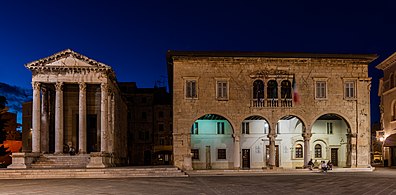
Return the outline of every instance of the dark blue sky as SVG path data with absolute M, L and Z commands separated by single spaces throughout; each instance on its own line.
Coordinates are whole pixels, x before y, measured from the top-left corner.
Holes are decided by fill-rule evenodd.
M 31 74 L 23 65 L 29 62 L 39 59 L 68 48 L 111 66 L 115 69 L 119 81 L 136 81 L 139 87 L 153 87 L 156 81 L 167 75 L 165 54 L 167 50 L 203 50 L 272 51 L 328 53 L 375 53 L 379 55 L 379 59 L 370 65 L 370 74 L 373 78 L 372 95 L 372 103 L 373 121 L 379 121 L 377 93 L 378 79 L 381 75 L 380 71 L 374 69 L 375 65 L 395 51 L 396 43 L 396 18 L 394 12 L 395 4 L 392 0 L 384 1 L 357 2 L 341 1 L 315 1 L 311 2 L 297 1 L 267 1 L 185 1 L 126 1 L 114 0 L 109 1 L 91 0 L 47 1 L 39 0 L 14 1 L 3 1 L 0 6 L 0 82 L 6 83 L 30 89 Z

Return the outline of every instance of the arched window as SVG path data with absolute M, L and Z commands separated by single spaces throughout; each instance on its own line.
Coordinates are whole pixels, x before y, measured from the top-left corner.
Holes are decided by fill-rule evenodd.
M 253 87 L 253 99 L 263 99 L 264 97 L 264 82 L 260 80 L 256 80 L 255 82 L 254 80 Z
M 295 148 L 295 157 L 298 158 L 303 158 L 303 148 L 301 144 L 297 144 Z
M 281 83 L 281 99 L 291 99 L 292 95 L 291 97 L 291 85 L 290 81 L 286 80 L 283 80 Z
M 316 144 L 315 147 L 315 158 L 322 158 L 322 146 L 320 144 Z
M 277 82 L 275 80 L 271 80 L 269 81 L 268 82 L 267 91 L 267 95 L 268 99 L 273 99 L 278 98 Z

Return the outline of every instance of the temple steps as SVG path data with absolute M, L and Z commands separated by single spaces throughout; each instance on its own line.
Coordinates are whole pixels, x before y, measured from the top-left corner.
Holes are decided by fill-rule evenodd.
M 61 169 L 33 169 L 35 168 L 27 169 L 0 169 L 0 179 L 45 179 L 76 178 L 122 178 L 145 177 L 189 177 L 186 174 L 177 168 L 169 166 L 170 167 L 118 167 L 94 169 L 79 168 Z
M 42 156 L 31 165 L 31 168 L 41 169 L 48 168 L 54 168 L 58 169 L 65 168 L 85 168 L 86 166 L 89 162 L 89 155 L 77 155 L 73 156 L 65 155 L 57 156 L 59 155 L 46 155 Z

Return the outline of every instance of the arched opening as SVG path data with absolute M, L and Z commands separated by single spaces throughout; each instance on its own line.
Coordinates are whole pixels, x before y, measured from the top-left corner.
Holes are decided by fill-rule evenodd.
M 264 105 L 264 82 L 261 80 L 255 80 L 253 84 L 253 106 L 256 107 L 263 107 Z
M 335 114 L 324 114 L 317 119 L 312 126 L 311 133 L 312 133 L 311 142 L 314 147 L 315 148 L 311 148 L 315 151 L 313 158 L 318 161 L 332 161 L 333 166 L 346 167 L 350 167 L 351 163 L 351 143 L 349 136 L 346 135 L 350 133 L 350 127 L 344 118 L 339 115 Z M 316 156 L 316 151 L 319 150 L 318 145 L 322 146 L 321 147 L 321 156 Z
M 304 140 L 302 135 L 305 130 L 305 126 L 303 121 L 299 117 L 292 115 L 283 116 L 278 122 L 276 129 L 277 139 L 282 140 L 281 142 L 276 142 L 281 151 L 279 151 L 281 161 L 280 166 L 287 168 L 304 167 L 304 154 L 305 156 L 304 147 Z
M 234 154 L 233 156 L 234 145 L 232 135 L 234 131 L 232 126 L 230 122 L 224 117 L 216 114 L 206 114 L 196 120 L 191 126 L 191 143 L 192 163 L 193 169 L 229 169 L 233 168 Z
M 267 86 L 267 105 L 270 107 L 278 107 L 278 85 L 276 81 L 277 80 L 269 80 Z
M 268 153 L 266 151 L 266 146 L 269 144 L 267 136 L 269 132 L 269 125 L 266 119 L 260 116 L 254 115 L 255 116 L 250 116 L 244 119 L 241 125 L 241 138 L 240 140 L 242 156 L 242 163 L 241 165 L 243 169 L 256 168 L 261 168 L 266 166 L 266 162 Z
M 292 99 L 291 90 L 292 92 L 291 82 L 287 80 L 283 80 L 281 83 L 281 106 L 284 107 L 291 107 L 292 105 Z

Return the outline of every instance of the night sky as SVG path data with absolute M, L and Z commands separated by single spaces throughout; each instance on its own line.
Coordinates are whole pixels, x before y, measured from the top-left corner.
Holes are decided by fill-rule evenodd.
M 156 80 L 162 80 L 167 76 L 165 55 L 167 50 L 220 50 L 243 51 L 292 52 L 330 53 L 376 53 L 380 57 L 370 65 L 369 75 L 373 78 L 371 95 L 372 107 L 372 122 L 379 121 L 378 105 L 379 101 L 377 96 L 378 80 L 383 75 L 373 67 L 396 51 L 396 16 L 393 9 L 396 7 L 394 1 L 371 1 L 366 3 L 362 1 L 351 2 L 347 1 L 314 1 L 310 2 L 296 1 L 241 1 L 237 2 L 229 1 L 121 1 L 117 0 L 105 1 L 96 0 L 66 1 L 15 0 L 0 2 L 0 82 L 24 88 L 31 88 L 31 73 L 23 65 L 68 48 L 113 67 L 119 81 L 136 81 L 139 87 L 153 87 Z

